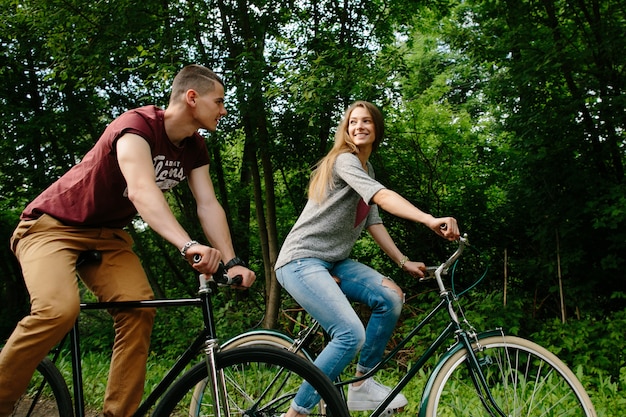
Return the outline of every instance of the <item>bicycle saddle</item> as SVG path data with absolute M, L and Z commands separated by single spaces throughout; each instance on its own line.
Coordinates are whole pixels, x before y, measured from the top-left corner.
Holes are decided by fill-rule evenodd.
M 100 263 L 102 260 L 102 253 L 97 250 L 88 250 L 81 253 L 78 257 L 76 263 L 77 267 L 88 263 L 93 264 Z

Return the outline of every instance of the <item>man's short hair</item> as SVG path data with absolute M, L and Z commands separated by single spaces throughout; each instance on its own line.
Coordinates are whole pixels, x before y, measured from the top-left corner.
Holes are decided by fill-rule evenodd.
M 224 86 L 222 79 L 212 71 L 202 65 L 193 64 L 186 66 L 176 75 L 173 82 L 170 100 L 170 104 L 175 101 L 190 89 L 194 89 L 201 95 L 211 91 L 215 88 L 215 81 L 223 86 Z

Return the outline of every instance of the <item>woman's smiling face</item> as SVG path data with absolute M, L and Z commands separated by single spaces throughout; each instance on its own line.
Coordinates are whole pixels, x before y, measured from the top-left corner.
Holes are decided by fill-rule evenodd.
M 361 152 L 369 148 L 370 152 L 375 141 L 375 126 L 374 121 L 368 110 L 365 107 L 359 106 L 352 110 L 348 123 L 348 134 L 356 146 L 357 146 Z

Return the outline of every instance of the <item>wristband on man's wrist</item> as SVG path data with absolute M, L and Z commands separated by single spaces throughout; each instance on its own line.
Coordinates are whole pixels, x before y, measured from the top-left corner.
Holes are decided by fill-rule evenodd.
M 186 258 L 186 255 L 187 251 L 191 246 L 199 244 L 197 241 L 193 240 L 186 242 L 185 245 L 180 249 L 180 253 L 183 258 Z
M 237 265 L 246 267 L 247 266 L 245 262 L 241 259 L 237 257 L 234 257 L 234 258 L 227 262 L 224 266 L 224 270 L 227 271 L 231 268 Z

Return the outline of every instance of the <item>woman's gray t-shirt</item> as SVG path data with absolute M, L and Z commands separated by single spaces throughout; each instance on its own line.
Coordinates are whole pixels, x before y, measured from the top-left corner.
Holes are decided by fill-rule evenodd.
M 329 262 L 335 262 L 348 258 L 354 245 L 362 233 L 363 228 L 382 223 L 376 204 L 370 202 L 376 193 L 385 187 L 374 179 L 373 167 L 367 162 L 368 172 L 364 170 L 357 155 L 345 153 L 337 157 L 333 170 L 333 178 L 334 186 L 325 200 L 320 204 L 309 200 L 283 244 L 275 265 L 276 269 L 296 259 L 307 258 L 317 258 Z

